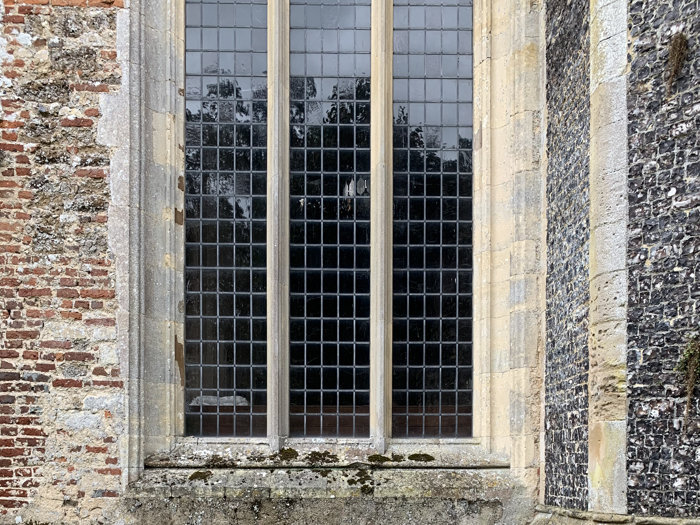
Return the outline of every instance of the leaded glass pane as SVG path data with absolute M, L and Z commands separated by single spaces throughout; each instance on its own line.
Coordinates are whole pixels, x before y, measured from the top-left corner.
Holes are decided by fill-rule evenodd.
M 472 0 L 394 0 L 394 96 L 393 163 L 394 169 L 393 286 L 393 379 L 392 436 L 397 437 L 466 437 L 472 433 L 472 178 Z
M 290 356 L 290 433 L 295 436 L 369 436 L 369 134 L 370 4 L 368 0 L 339 1 L 291 0 L 290 67 Z
M 266 3 L 260 0 L 208 1 L 186 0 L 185 277 L 185 430 L 188 435 L 207 436 L 263 436 L 266 432 L 266 150 L 266 22 Z

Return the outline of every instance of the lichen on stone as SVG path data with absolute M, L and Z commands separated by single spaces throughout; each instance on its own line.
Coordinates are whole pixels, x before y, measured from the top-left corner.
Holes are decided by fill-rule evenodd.
M 370 495 L 374 493 L 374 488 L 375 482 L 371 474 L 370 470 L 365 468 L 366 469 L 358 469 L 353 477 L 349 477 L 347 480 L 348 485 L 353 486 L 358 486 L 362 495 Z
M 204 481 L 208 480 L 213 474 L 210 470 L 205 470 L 207 471 L 196 471 L 191 474 L 188 479 L 191 481 L 195 481 L 199 480 Z
M 676 370 L 682 375 L 684 384 L 686 391 L 686 402 L 684 412 L 684 433 L 686 433 L 689 425 L 690 415 L 697 379 L 700 375 L 700 339 L 697 334 L 690 338 L 680 359 Z
M 306 455 L 304 459 L 308 464 L 312 465 L 334 463 L 338 462 L 338 456 L 327 451 L 320 452 L 314 451 Z
M 668 63 L 669 76 L 667 82 L 667 91 L 670 93 L 673 84 L 680 74 L 688 52 L 688 38 L 682 33 L 677 33 L 671 38 Z
M 391 457 L 386 456 L 379 454 L 374 454 L 367 457 L 368 461 L 373 464 L 382 464 L 391 462 L 396 463 L 404 461 L 404 456 L 399 454 L 392 454 Z
M 417 454 L 412 454 L 408 456 L 408 459 L 412 461 L 423 462 L 430 462 L 435 460 L 435 459 L 432 455 L 421 453 L 415 453 Z
M 273 455 L 273 459 L 278 459 L 282 461 L 292 461 L 298 458 L 299 454 L 295 449 L 289 448 L 282 448 L 277 454 Z
M 368 461 L 371 463 L 376 463 L 381 464 L 392 461 L 392 459 L 386 456 L 378 454 L 373 454 L 368 457 Z
M 236 466 L 236 462 L 230 459 L 225 458 L 215 454 L 210 458 L 206 462 L 206 466 L 212 468 L 232 468 Z

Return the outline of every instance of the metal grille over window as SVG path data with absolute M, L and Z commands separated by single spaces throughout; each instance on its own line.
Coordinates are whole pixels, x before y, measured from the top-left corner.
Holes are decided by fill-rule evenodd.
M 393 113 L 394 121 L 393 142 L 394 154 L 393 357 L 392 436 L 397 437 L 468 437 L 472 431 L 472 196 L 472 0 L 395 0 L 394 4 Z
M 186 244 L 185 248 L 186 310 L 185 335 L 185 430 L 189 436 L 263 436 L 266 432 L 266 115 L 266 3 L 258 0 L 223 1 L 218 2 L 186 0 Z
M 370 0 L 343 1 L 323 0 L 292 0 L 290 16 L 290 412 L 290 434 L 297 436 L 369 436 L 369 181 L 370 161 L 369 140 Z

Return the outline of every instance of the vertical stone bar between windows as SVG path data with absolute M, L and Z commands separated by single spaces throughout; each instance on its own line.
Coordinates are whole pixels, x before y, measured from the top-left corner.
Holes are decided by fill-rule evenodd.
M 373 0 L 371 14 L 371 132 L 371 172 L 370 251 L 371 257 L 370 274 L 370 436 L 374 446 L 380 453 L 384 452 L 391 430 L 391 411 L 392 301 L 392 243 L 393 212 L 392 153 L 392 127 L 393 73 L 392 62 L 393 40 L 393 0 Z
M 289 0 L 269 0 L 268 5 L 268 144 L 267 167 L 268 174 L 267 197 L 267 362 L 268 413 L 267 432 L 271 448 L 276 451 L 282 446 L 282 441 L 288 434 L 288 417 L 289 395 L 288 377 L 289 371 L 289 126 Z

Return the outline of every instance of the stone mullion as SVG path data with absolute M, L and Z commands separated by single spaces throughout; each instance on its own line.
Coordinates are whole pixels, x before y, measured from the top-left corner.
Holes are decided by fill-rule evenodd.
M 371 22 L 371 122 L 370 126 L 371 146 L 371 173 L 370 252 L 371 256 L 370 269 L 370 436 L 377 451 L 383 452 L 391 432 L 391 396 L 392 306 L 392 276 L 393 182 L 392 153 L 393 57 L 393 0 L 372 0 Z
M 268 56 L 267 189 L 267 434 L 272 450 L 279 450 L 288 434 L 289 384 L 289 0 L 269 0 L 268 5 Z

